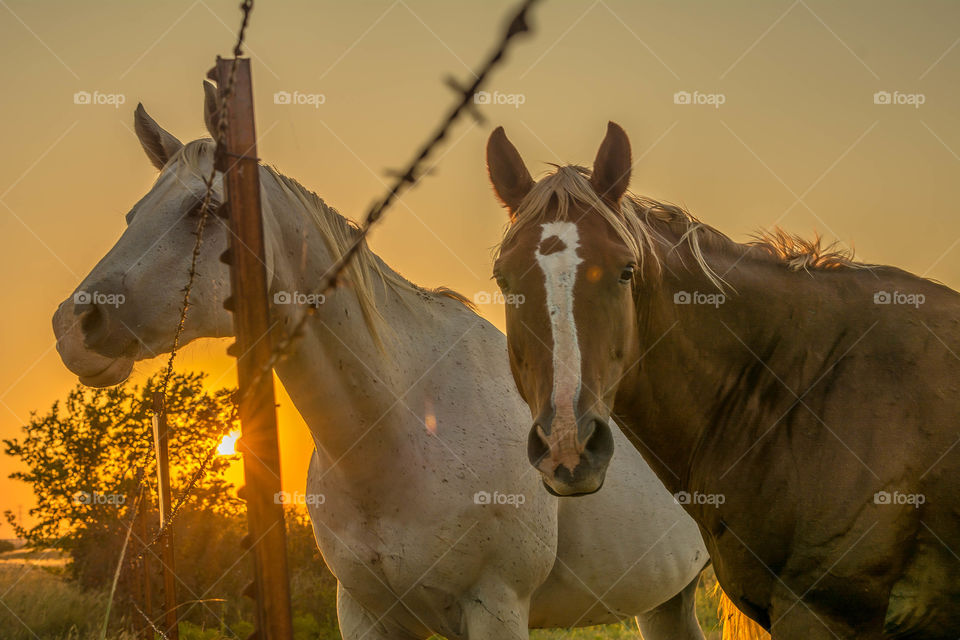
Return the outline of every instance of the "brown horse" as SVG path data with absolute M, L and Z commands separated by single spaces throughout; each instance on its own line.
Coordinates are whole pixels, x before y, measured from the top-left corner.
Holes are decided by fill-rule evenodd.
M 722 587 L 737 605 L 778 638 L 956 638 L 960 633 L 960 394 L 960 295 L 946 287 L 892 267 L 858 264 L 848 255 L 779 232 L 738 244 L 678 207 L 627 194 L 632 154 L 626 133 L 611 122 L 591 171 L 568 165 L 535 182 L 501 128 L 492 133 L 487 149 L 490 178 L 511 219 L 494 267 L 499 286 L 526 302 L 506 309 L 511 370 L 534 419 L 527 453 L 552 493 L 574 495 L 598 491 L 613 451 L 606 420 L 612 415 L 701 529 Z

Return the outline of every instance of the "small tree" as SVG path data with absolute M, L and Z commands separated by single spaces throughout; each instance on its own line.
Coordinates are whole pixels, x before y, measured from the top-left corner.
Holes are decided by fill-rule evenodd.
M 5 453 L 19 459 L 27 469 L 9 475 L 31 485 L 37 504 L 28 512 L 37 522 L 28 528 L 16 520 L 11 510 L 4 513 L 17 535 L 35 547 L 54 547 L 73 553 L 85 540 L 116 530 L 131 514 L 142 478 L 151 495 L 156 496 L 156 466 L 152 430 L 152 394 L 160 385 L 160 377 L 155 375 L 141 386 L 123 385 L 107 389 L 93 389 L 77 385 L 63 404 L 56 401 L 45 416 L 33 412 L 22 437 L 2 441 Z M 239 428 L 232 390 L 207 391 L 203 387 L 203 373 L 172 375 L 167 394 L 167 415 L 171 430 L 170 443 L 171 485 L 175 500 L 205 462 L 206 466 L 184 506 L 226 515 L 238 513 L 241 503 L 223 477 L 232 459 L 209 454 L 227 432 Z

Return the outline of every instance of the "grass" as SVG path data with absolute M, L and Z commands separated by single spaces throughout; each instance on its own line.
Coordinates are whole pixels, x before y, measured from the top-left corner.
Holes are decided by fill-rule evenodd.
M 107 598 L 101 593 L 81 591 L 62 577 L 62 566 L 11 562 L 0 563 L 0 627 L 4 640 L 86 640 L 93 637 L 103 619 Z
M 64 576 L 64 561 L 56 554 L 18 551 L 0 554 L 0 636 L 5 640 L 99 640 L 106 603 L 106 594 L 99 592 L 82 591 Z M 622 623 L 573 629 L 533 630 L 530 640 L 641 640 L 636 622 L 629 620 Z M 716 580 L 709 568 L 703 577 L 697 596 L 697 614 L 708 640 L 720 640 L 715 601 L 710 595 Z M 332 633 L 317 623 L 313 616 L 300 616 L 295 620 L 296 640 L 330 640 Z M 235 636 L 224 634 L 223 630 L 215 628 L 204 629 L 184 622 L 181 627 L 181 640 L 234 640 Z M 133 640 L 132 636 L 124 633 L 111 633 L 107 640 Z M 243 638 L 253 629 L 242 624 L 233 629 Z

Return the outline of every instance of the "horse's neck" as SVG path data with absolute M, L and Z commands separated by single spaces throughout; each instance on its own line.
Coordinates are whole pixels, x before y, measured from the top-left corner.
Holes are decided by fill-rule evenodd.
M 294 352 L 277 365 L 278 375 L 311 431 L 324 467 L 335 467 L 351 475 L 377 472 L 378 464 L 395 458 L 416 439 L 410 432 L 420 433 L 424 409 L 420 391 L 437 376 L 446 374 L 446 364 L 433 362 L 438 356 L 427 346 L 451 342 L 465 316 L 441 301 L 425 300 L 418 292 L 392 288 L 382 283 L 379 275 L 371 274 L 378 311 L 384 321 L 376 321 L 379 344 L 371 332 L 355 294 L 348 284 L 332 292 L 305 325 L 302 337 L 294 343 Z M 282 240 L 276 252 L 273 291 L 312 292 L 322 282 L 330 264 L 328 252 L 311 220 L 280 231 Z M 305 309 L 301 305 L 274 305 L 274 311 L 280 315 L 282 331 L 293 326 Z
M 617 396 L 615 413 L 642 434 L 642 444 L 655 453 L 649 462 L 672 491 L 687 490 L 693 464 L 711 455 L 712 444 L 721 440 L 743 454 L 764 430 L 770 428 L 784 407 L 788 408 L 822 371 L 821 366 L 839 339 L 823 311 L 815 323 L 810 321 L 811 288 L 821 286 L 807 274 L 790 272 L 781 264 L 753 255 L 743 256 L 716 250 L 705 251 L 707 263 L 731 285 L 722 295 L 699 266 L 689 247 L 682 244 L 674 250 L 662 253 L 663 277 L 640 284 L 637 320 L 643 357 L 641 363 L 627 377 Z

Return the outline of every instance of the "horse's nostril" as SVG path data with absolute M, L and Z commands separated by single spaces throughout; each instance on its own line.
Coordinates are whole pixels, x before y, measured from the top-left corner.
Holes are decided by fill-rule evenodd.
M 591 454 L 600 460 L 608 460 L 613 453 L 614 443 L 612 433 L 608 423 L 599 419 L 592 420 L 592 429 L 585 439 L 584 445 L 585 453 Z
M 80 328 L 83 336 L 86 347 L 100 351 L 106 346 L 111 344 L 109 322 L 106 314 L 97 304 L 91 304 L 86 306 L 79 313 Z
M 535 423 L 531 429 L 528 438 L 528 459 L 536 467 L 549 453 L 550 447 L 539 424 Z
M 103 323 L 103 315 L 99 308 L 95 305 L 87 305 L 79 311 L 80 317 L 80 324 L 83 334 L 88 337 L 94 336 Z
M 586 448 L 593 436 L 596 432 L 599 421 L 595 419 L 590 419 L 578 427 L 578 436 Z

